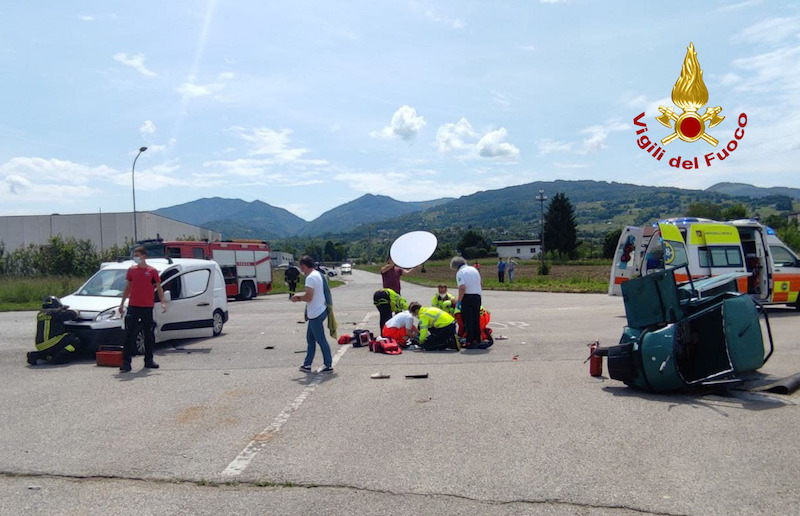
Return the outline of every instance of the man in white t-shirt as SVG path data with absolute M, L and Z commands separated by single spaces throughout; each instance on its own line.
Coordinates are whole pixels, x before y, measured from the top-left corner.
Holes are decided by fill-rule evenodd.
M 406 339 L 418 336 L 418 332 L 414 324 L 414 318 L 410 312 L 406 310 L 395 315 L 385 324 L 381 335 L 386 338 L 392 338 L 400 344 L 405 344 Z
M 327 316 L 324 279 L 319 271 L 315 270 L 313 259 L 308 256 L 304 256 L 300 259 L 299 267 L 305 278 L 305 289 L 303 293 L 298 293 L 291 297 L 292 302 L 306 301 L 306 317 L 308 322 L 307 331 L 307 353 L 304 363 L 299 370 L 309 373 L 313 371 L 311 367 L 315 355 L 317 343 L 320 347 L 323 355 L 324 365 L 318 372 L 323 373 L 333 373 L 331 350 L 325 335 L 324 321 Z
M 480 314 L 482 287 L 480 272 L 474 267 L 468 265 L 463 257 L 457 256 L 452 259 L 450 265 L 452 270 L 457 271 L 456 278 L 459 289 L 456 308 L 461 311 L 461 315 L 466 333 L 466 340 L 465 347 L 472 347 L 476 348 L 481 344 Z

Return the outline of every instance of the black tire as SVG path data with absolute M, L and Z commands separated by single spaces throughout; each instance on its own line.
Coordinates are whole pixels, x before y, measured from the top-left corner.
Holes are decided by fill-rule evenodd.
M 219 336 L 222 332 L 224 324 L 224 313 L 218 309 L 214 311 L 212 316 L 213 320 L 213 336 Z
M 144 329 L 140 324 L 136 330 L 136 336 L 134 352 L 135 355 L 144 355 L 145 350 L 144 347 Z
M 252 282 L 247 281 L 247 282 L 242 283 L 241 288 L 240 294 L 238 297 L 243 300 L 249 300 L 255 297 L 256 293 Z

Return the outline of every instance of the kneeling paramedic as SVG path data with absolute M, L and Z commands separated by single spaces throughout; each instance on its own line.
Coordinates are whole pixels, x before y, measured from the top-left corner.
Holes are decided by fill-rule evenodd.
M 439 284 L 437 293 L 433 297 L 431 301 L 431 306 L 441 309 L 447 312 L 451 315 L 455 315 L 457 299 L 449 293 L 445 284 Z
M 389 288 L 384 288 L 375 292 L 373 298 L 374 304 L 379 311 L 380 319 L 380 332 L 382 332 L 384 327 L 387 322 L 395 314 L 399 313 L 404 310 L 408 309 L 408 302 L 396 292 Z
M 422 307 L 418 302 L 412 302 L 409 307 L 410 313 L 419 319 L 419 342 L 421 347 L 425 350 L 438 350 L 450 348 L 456 349 L 460 349 L 458 341 L 456 337 L 456 325 L 454 317 L 442 310 L 434 307 Z
M 391 318 L 386 323 L 381 334 L 382 337 L 394 339 L 400 346 L 405 346 L 407 340 L 416 337 L 418 332 L 414 325 L 414 320 L 412 314 L 408 311 L 403 311 Z
M 27 362 L 31 365 L 37 365 L 38 360 L 46 360 L 53 364 L 63 364 L 69 362 L 80 347 L 80 341 L 75 335 L 67 332 L 63 322 L 77 319 L 79 313 L 63 305 L 56 296 L 48 296 L 44 301 L 41 309 L 37 315 L 37 327 L 35 339 L 36 351 L 27 353 Z

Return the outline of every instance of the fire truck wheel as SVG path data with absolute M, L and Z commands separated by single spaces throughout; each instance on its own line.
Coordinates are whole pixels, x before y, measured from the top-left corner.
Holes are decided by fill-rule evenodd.
M 218 309 L 214 311 L 213 316 L 213 334 L 215 337 L 221 335 L 224 323 L 224 319 L 222 311 Z
M 252 283 L 248 281 L 241 284 L 240 299 L 245 300 L 249 300 L 255 297 L 255 290 Z

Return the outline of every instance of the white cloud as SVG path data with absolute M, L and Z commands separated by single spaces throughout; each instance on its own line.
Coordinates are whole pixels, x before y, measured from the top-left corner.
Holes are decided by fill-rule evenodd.
M 763 0 L 745 0 L 735 4 L 731 4 L 723 5 L 716 9 L 717 12 L 729 12 L 755 6 L 761 4 Z
M 540 3 L 545 4 L 560 4 L 567 3 L 567 0 L 539 0 Z
M 607 121 L 602 125 L 597 125 L 588 127 L 582 130 L 580 134 L 585 134 L 589 135 L 584 139 L 580 153 L 584 154 L 597 152 L 603 149 L 607 148 L 606 141 L 611 133 L 626 130 L 631 126 L 616 119 L 612 119 Z
M 563 169 L 580 169 L 587 168 L 588 165 L 580 163 L 553 162 L 553 166 L 556 168 Z
M 518 157 L 520 152 L 518 148 L 505 140 L 507 133 L 506 129 L 502 127 L 499 129 L 487 132 L 478 142 L 476 146 L 479 156 L 486 158 L 510 160 L 514 160 Z
M 197 98 L 200 97 L 207 96 L 220 91 L 224 88 L 224 84 L 218 83 L 211 83 L 203 85 L 194 83 L 192 80 L 188 80 L 176 88 L 176 91 L 185 99 Z
M 763 20 L 748 27 L 732 37 L 731 40 L 738 43 L 761 43 L 776 44 L 790 37 L 797 37 L 800 30 L 800 18 L 796 17 L 777 17 Z
M 733 61 L 733 66 L 750 73 L 738 85 L 736 89 L 742 91 L 776 91 L 781 92 L 796 91 L 800 77 L 800 46 L 793 47 L 782 47 L 770 52 L 746 58 L 737 59 Z
M 672 102 L 671 97 L 664 97 L 657 99 L 650 100 L 644 95 L 639 95 L 629 99 L 623 99 L 623 103 L 628 107 L 637 112 L 630 117 L 632 118 L 637 115 L 642 111 L 644 111 L 647 117 L 651 117 L 660 116 L 659 106 L 663 106 L 667 107 L 672 106 Z
M 723 86 L 729 86 L 737 83 L 741 81 L 741 77 L 734 73 L 729 72 L 721 76 L 719 80 Z
M 258 127 L 249 130 L 241 127 L 234 127 L 230 129 L 241 139 L 249 144 L 248 154 L 252 156 L 270 156 L 276 163 L 283 163 L 295 161 L 308 152 L 307 148 L 292 148 L 290 135 L 294 132 L 289 129 L 274 130 L 266 127 Z
M 463 150 L 472 147 L 478 136 L 470 123 L 466 118 L 462 117 L 457 123 L 447 123 L 441 126 L 437 129 L 436 140 L 436 146 L 440 152 L 449 152 L 455 150 Z
M 156 131 L 156 127 L 154 123 L 150 120 L 146 120 L 140 128 L 139 127 L 139 132 L 143 135 L 153 135 Z
M 391 139 L 399 138 L 408 141 L 416 137 L 422 128 L 426 123 L 422 116 L 417 114 L 416 110 L 410 106 L 404 105 L 397 110 L 392 117 L 390 124 L 379 131 L 374 131 L 369 134 L 374 138 Z
M 88 22 L 96 20 L 95 19 L 95 17 L 90 15 L 79 15 L 78 18 L 82 21 Z
M 222 81 L 229 81 L 235 78 L 235 74 L 232 72 L 223 72 L 218 75 L 218 79 Z
M 155 77 L 157 74 L 146 67 L 144 63 L 145 59 L 144 54 L 140 53 L 135 55 L 130 56 L 125 53 L 118 53 L 112 56 L 114 60 L 126 66 L 128 66 L 134 69 L 143 75 L 149 77 Z
M 502 92 L 496 91 L 491 91 L 492 98 L 492 102 L 500 107 L 505 110 L 510 107 L 511 103 L 507 95 L 503 94 Z
M 519 45 L 518 49 L 528 52 L 533 52 L 537 50 L 537 47 L 534 45 Z
M 562 152 L 566 152 L 571 150 L 573 144 L 569 142 L 558 141 L 550 139 L 543 139 L 536 143 L 539 150 L 538 156 L 543 157 L 551 153 Z

